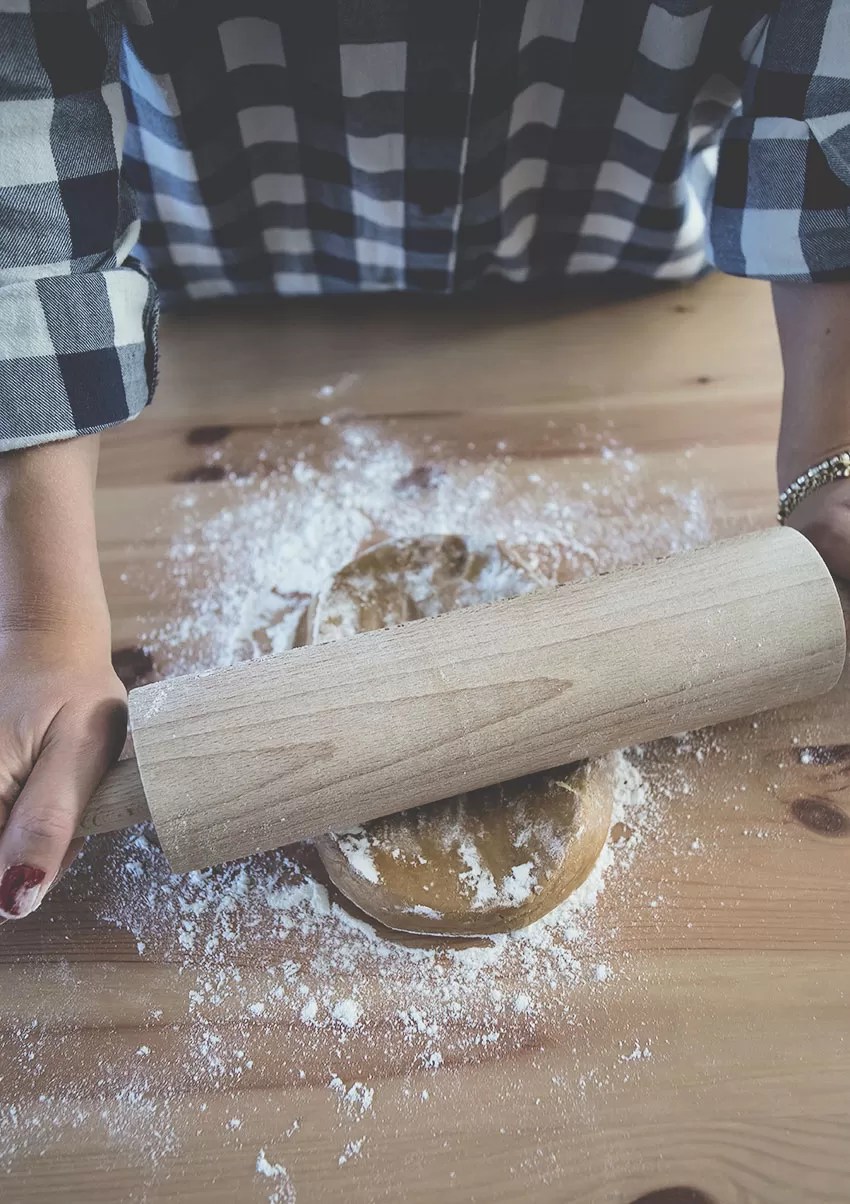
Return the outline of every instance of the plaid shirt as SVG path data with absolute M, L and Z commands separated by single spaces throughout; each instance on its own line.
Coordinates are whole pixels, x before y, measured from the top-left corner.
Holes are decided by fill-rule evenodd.
M 625 272 L 662 280 L 689 279 L 711 261 L 730 273 L 794 281 L 850 279 L 850 0 L 259 0 L 0 0 L 0 450 L 96 431 L 136 415 L 150 398 L 155 378 L 157 301 L 151 275 L 166 299 L 386 289 L 444 292 L 475 287 L 490 278 L 549 282 L 584 273 Z

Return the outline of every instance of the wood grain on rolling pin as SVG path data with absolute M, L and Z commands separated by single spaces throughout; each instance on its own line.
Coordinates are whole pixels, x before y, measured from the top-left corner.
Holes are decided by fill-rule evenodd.
M 401 626 L 201 675 L 163 681 L 131 693 L 131 717 L 142 778 L 161 842 L 175 870 L 218 862 L 582 757 L 812 696 L 835 685 L 844 661 L 845 637 L 841 610 L 833 582 L 813 547 L 795 531 L 779 529 L 729 541 L 654 564 Z
M 118 830 L 151 818 L 135 758 L 130 757 L 119 762 L 111 768 L 81 817 L 74 837 L 83 837 Z

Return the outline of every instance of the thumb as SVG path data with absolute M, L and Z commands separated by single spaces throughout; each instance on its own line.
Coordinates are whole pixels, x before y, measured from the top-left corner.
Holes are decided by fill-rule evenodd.
M 118 699 L 105 699 L 88 712 L 72 711 L 66 706 L 59 711 L 47 731 L 39 755 L 14 804 L 0 839 L 0 917 L 20 918 L 30 913 L 39 905 L 61 869 L 82 813 L 106 770 L 120 751 L 126 725 L 126 709 Z

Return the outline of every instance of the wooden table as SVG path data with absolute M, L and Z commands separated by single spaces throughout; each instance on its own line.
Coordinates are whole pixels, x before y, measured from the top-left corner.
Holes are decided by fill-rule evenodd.
M 219 1082 L 196 1072 L 198 1037 L 186 965 L 101 918 L 94 876 L 111 872 L 107 841 L 89 856 L 90 873 L 62 884 L 37 916 L 3 928 L 0 940 L 0 1197 L 9 1204 L 86 1201 L 512 1201 L 669 1204 L 845 1202 L 849 1169 L 850 797 L 848 791 L 850 687 L 846 681 L 827 700 L 650 749 L 642 767 L 651 787 L 664 795 L 663 821 L 624 882 L 602 894 L 593 923 L 613 977 L 604 990 L 580 977 L 560 1009 L 552 999 L 536 1025 L 515 1014 L 503 1043 L 467 1043 L 439 1068 L 411 1059 L 394 1026 L 381 977 L 357 985 L 372 1001 L 364 1024 L 308 1030 L 298 1015 L 301 1001 L 285 997 L 246 1027 L 234 987 L 220 1003 L 223 1033 L 231 1022 L 244 1034 L 246 1072 Z M 99 497 L 103 563 L 113 611 L 117 660 L 128 680 L 173 667 L 149 662 L 142 635 L 174 618 L 180 602 L 159 587 L 187 488 L 205 513 L 215 514 L 235 478 L 252 487 L 260 449 L 320 449 L 330 381 L 337 424 L 368 419 L 414 447 L 435 435 L 447 463 L 464 460 L 472 472 L 507 444 L 519 484 L 536 470 L 553 478 L 597 480 L 603 445 L 628 446 L 663 507 L 671 482 L 704 490 L 716 535 L 768 524 L 774 508 L 772 459 L 781 377 L 766 288 L 712 278 L 690 289 L 580 308 L 543 301 L 439 304 L 383 298 L 177 316 L 164 321 L 162 385 L 157 403 L 139 422 L 105 439 Z M 257 950 L 239 963 L 243 983 L 264 972 L 270 953 L 258 939 Z M 330 1073 L 345 1085 L 368 1082 L 375 1095 L 346 1104 Z

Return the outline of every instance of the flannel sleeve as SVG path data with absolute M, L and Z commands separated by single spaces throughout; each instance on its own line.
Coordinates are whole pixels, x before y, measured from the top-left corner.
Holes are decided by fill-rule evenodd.
M 122 176 L 122 149 L 126 122 L 119 73 L 122 21 L 111 0 L 0 0 L 0 452 L 92 433 L 136 416 L 150 399 L 155 379 L 157 303 L 153 284 L 130 253 L 140 234 L 132 195 Z
M 759 36 L 744 52 L 741 113 L 728 124 L 720 149 L 711 224 L 711 245 L 715 265 L 729 274 L 792 282 L 824 281 L 850 279 L 850 0 L 779 0 Z

